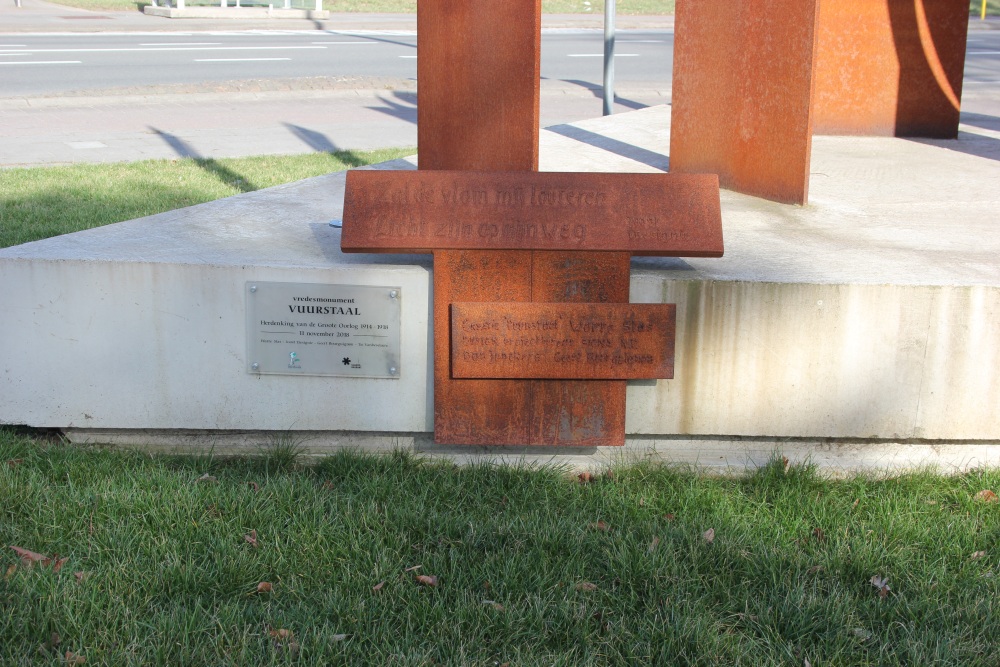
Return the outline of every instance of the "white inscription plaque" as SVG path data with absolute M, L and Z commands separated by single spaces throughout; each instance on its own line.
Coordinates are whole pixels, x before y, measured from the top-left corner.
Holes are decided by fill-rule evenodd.
M 246 283 L 248 348 L 247 371 L 253 374 L 314 375 L 377 378 L 399 378 L 400 318 L 401 288 L 257 281 Z

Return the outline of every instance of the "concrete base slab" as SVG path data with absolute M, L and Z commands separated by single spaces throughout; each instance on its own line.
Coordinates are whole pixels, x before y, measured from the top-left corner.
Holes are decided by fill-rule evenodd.
M 207 6 L 189 6 L 182 8 L 146 5 L 143 10 L 146 15 L 170 18 L 205 19 L 295 19 L 325 20 L 329 18 L 330 12 L 326 10 L 291 9 L 268 7 L 229 7 Z
M 265 455 L 276 448 L 292 448 L 304 460 L 316 459 L 344 450 L 374 453 L 407 452 L 420 458 L 450 460 L 460 465 L 487 463 L 510 465 L 559 465 L 571 473 L 606 470 L 617 465 L 644 462 L 694 468 L 705 473 L 731 475 L 761 467 L 776 459 L 786 458 L 792 465 L 812 464 L 830 477 L 860 474 L 890 475 L 916 469 L 931 469 L 947 475 L 1000 464 L 1000 441 L 948 443 L 929 441 L 833 440 L 770 438 L 663 436 L 630 436 L 623 447 L 567 448 L 441 446 L 433 443 L 433 433 L 348 432 L 342 431 L 292 432 L 159 431 L 66 429 L 65 436 L 74 445 L 123 447 L 153 454 L 186 455 L 210 453 L 218 457 Z
M 950 466 L 999 464 L 1000 416 L 1000 235 L 996 233 L 996 211 L 1000 209 L 1000 132 L 968 125 L 954 141 L 816 137 L 808 207 L 787 206 L 725 191 L 721 194 L 726 251 L 723 259 L 636 258 L 632 264 L 631 301 L 678 303 L 675 380 L 628 383 L 627 453 L 659 455 L 660 442 L 690 441 L 690 455 L 720 451 L 724 460 L 759 462 L 774 442 L 790 438 L 818 456 L 828 444 L 839 452 L 842 468 L 851 460 Z M 339 231 L 326 224 L 341 215 L 344 174 L 333 174 L 165 214 L 0 250 L 0 283 L 14 287 L 0 292 L 0 422 L 108 433 L 162 431 L 252 431 L 366 433 L 361 448 L 381 448 L 378 438 L 431 431 L 430 302 L 431 261 L 428 256 L 346 255 L 339 252 Z M 405 290 L 401 380 L 253 375 L 247 372 L 244 287 L 247 280 L 396 285 Z M 654 108 L 551 128 L 542 135 L 541 168 L 568 171 L 659 171 L 668 165 L 669 107 Z M 561 452 L 546 450 L 530 456 L 569 461 Z M 746 454 L 739 443 L 749 437 L 764 443 Z M 599 461 L 604 452 L 569 453 Z M 413 162 L 380 166 L 413 168 Z

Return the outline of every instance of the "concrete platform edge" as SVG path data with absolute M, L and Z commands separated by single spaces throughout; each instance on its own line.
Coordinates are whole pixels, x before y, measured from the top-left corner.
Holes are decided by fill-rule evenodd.
M 629 436 L 624 447 L 571 448 L 481 447 L 434 445 L 432 433 L 333 431 L 182 431 L 65 429 L 65 435 L 70 444 L 130 449 L 152 454 L 193 454 L 226 457 L 265 455 L 274 446 L 295 447 L 303 460 L 318 459 L 345 450 L 372 453 L 407 452 L 429 460 L 449 460 L 459 465 L 490 464 L 564 467 L 568 472 L 601 471 L 620 465 L 645 462 L 688 468 L 707 474 L 738 475 L 765 465 L 776 458 L 787 458 L 791 464 L 814 464 L 824 476 L 841 477 L 857 474 L 889 476 L 915 470 L 932 469 L 944 474 L 957 474 L 981 467 L 1000 466 L 1000 441 L 945 441 L 858 439 L 804 439 L 769 437 L 677 436 Z

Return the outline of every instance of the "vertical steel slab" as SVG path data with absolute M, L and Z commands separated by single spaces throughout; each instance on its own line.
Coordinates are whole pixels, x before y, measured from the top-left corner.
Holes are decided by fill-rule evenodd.
M 969 16 L 968 2 L 964 0 L 823 0 L 820 6 L 813 121 L 815 134 L 833 134 L 952 138 L 957 137 Z
M 804 204 L 807 200 L 812 129 L 811 108 L 818 0 L 780 0 L 736 2 L 729 0 L 678 0 L 676 5 L 670 152 L 671 172 L 719 174 L 721 187 L 786 203 Z
M 578 257 L 581 262 L 597 262 L 602 253 L 573 253 L 518 251 L 441 251 L 434 251 L 434 380 L 435 442 L 450 444 L 623 445 L 625 382 L 451 379 L 449 304 L 456 301 L 482 301 L 583 300 L 599 294 L 597 289 L 586 290 L 578 274 L 559 267 L 564 255 Z M 418 5 L 418 159 L 419 169 L 484 170 L 537 170 L 538 153 L 540 62 L 540 0 L 422 0 Z M 608 300 L 628 301 L 628 254 L 615 253 L 614 289 L 605 290 Z

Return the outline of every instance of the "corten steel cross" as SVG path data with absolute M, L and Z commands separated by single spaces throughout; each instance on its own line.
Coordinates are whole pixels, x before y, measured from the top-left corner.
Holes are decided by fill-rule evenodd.
M 718 178 L 706 175 L 537 173 L 540 34 L 539 0 L 484 1 L 422 0 L 418 5 L 418 172 L 350 171 L 345 194 L 342 249 L 360 252 L 434 252 L 434 396 L 436 443 L 486 445 L 624 445 L 625 378 L 672 376 L 674 312 L 672 305 L 628 305 L 631 254 L 722 256 Z

